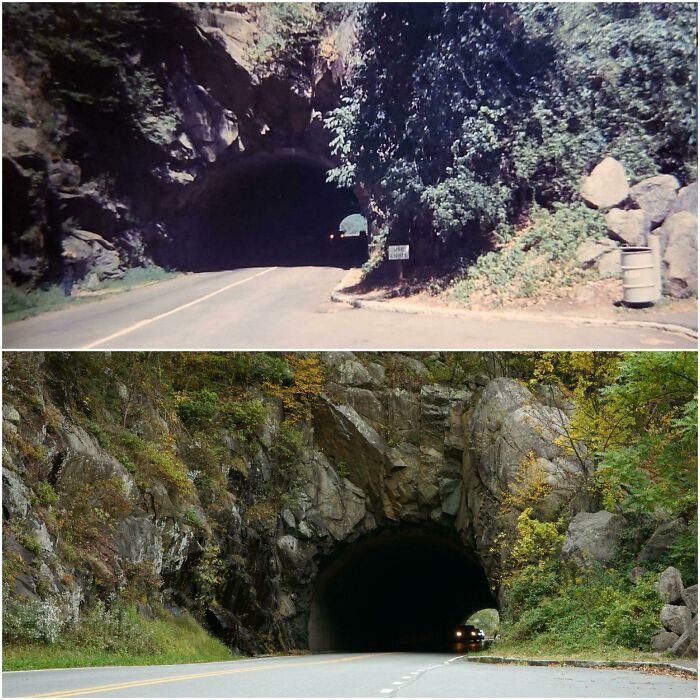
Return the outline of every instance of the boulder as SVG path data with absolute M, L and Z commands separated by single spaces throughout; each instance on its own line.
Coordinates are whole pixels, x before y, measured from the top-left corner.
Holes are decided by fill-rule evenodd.
M 697 275 L 697 215 L 687 211 L 670 214 L 656 232 L 661 238 L 661 246 L 663 251 L 664 285 L 664 293 L 676 298 L 685 298 L 697 293 L 698 286 Z
M 338 369 L 338 383 L 346 386 L 365 387 L 372 385 L 372 377 L 366 368 L 359 362 L 353 359 L 342 363 Z
M 616 244 L 609 239 L 596 239 L 590 238 L 583 241 L 578 247 L 576 251 L 576 260 L 583 269 L 590 269 L 600 257 L 614 248 Z
M 293 536 L 288 534 L 277 539 L 276 546 L 283 568 L 295 570 L 299 570 L 303 568 L 306 562 L 306 556 L 298 540 Z
M 379 387 L 385 384 L 385 369 L 381 364 L 377 363 L 369 363 L 366 368 L 367 372 L 369 373 L 372 384 L 375 387 Z
M 681 184 L 674 176 L 667 174 L 662 174 L 644 180 L 633 186 L 630 190 L 630 197 L 640 209 L 644 211 L 653 225 L 657 225 L 661 223 L 669 212 L 677 198 L 676 194 Z
M 659 576 L 656 583 L 656 589 L 662 602 L 673 604 L 681 602 L 682 598 L 683 585 L 680 572 L 675 567 L 667 567 Z
M 692 619 L 692 615 L 687 607 L 668 604 L 663 606 L 660 615 L 660 619 L 664 628 L 681 636 L 687 629 L 690 625 Z
M 614 208 L 606 213 L 606 224 L 611 237 L 625 244 L 632 246 L 641 246 L 646 245 L 647 236 L 651 228 L 651 221 L 645 210 L 626 210 Z
M 670 213 L 682 212 L 683 211 L 693 213 L 697 215 L 698 211 L 698 183 L 696 181 L 680 189 L 677 194 L 676 198 L 671 207 Z
M 616 278 L 621 276 L 621 258 L 619 249 L 613 249 L 605 253 L 598 260 L 596 266 L 599 276 L 604 279 L 607 278 Z
M 644 545 L 637 560 L 642 563 L 661 561 L 667 558 L 670 553 L 672 548 L 679 536 L 687 532 L 687 524 L 681 519 L 675 519 L 659 526 Z
M 618 205 L 628 197 L 629 187 L 623 166 L 615 158 L 605 157 L 593 170 L 589 176 L 583 179 L 580 190 L 581 197 L 589 204 L 598 209 L 607 209 Z
M 570 522 L 562 547 L 562 557 L 580 566 L 590 566 L 596 563 L 603 563 L 612 559 L 617 550 L 618 543 L 627 522 L 623 516 L 605 511 L 600 511 L 593 513 L 582 512 L 575 515 Z
M 684 589 L 681 594 L 681 598 L 693 615 L 697 615 L 698 609 L 698 585 L 696 584 Z
M 678 640 L 680 636 L 674 633 L 663 630 L 658 632 L 652 637 L 651 644 L 654 651 L 659 652 L 663 652 L 671 649 Z
M 682 656 L 697 657 L 698 649 L 698 635 L 697 616 L 689 618 L 684 616 L 685 629 L 673 646 L 671 652 L 677 656 Z

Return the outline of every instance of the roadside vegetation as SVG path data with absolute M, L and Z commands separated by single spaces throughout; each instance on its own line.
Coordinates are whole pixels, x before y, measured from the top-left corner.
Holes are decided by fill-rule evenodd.
M 93 289 L 84 289 L 77 285 L 73 288 L 73 296 L 65 297 L 62 284 L 57 284 L 35 289 L 24 289 L 8 285 L 3 287 L 3 323 L 17 321 L 51 311 L 58 310 L 68 306 L 98 300 L 114 294 L 175 277 L 178 273 L 165 270 L 157 266 L 152 265 L 145 267 L 137 267 L 128 269 L 123 277 L 118 279 L 104 279 Z
M 41 571 L 42 543 L 33 535 L 25 518 L 10 519 L 3 529 L 3 663 L 6 670 L 90 665 L 172 663 L 235 659 L 225 639 L 214 639 L 205 630 L 206 610 L 218 610 L 223 592 L 247 555 L 245 547 L 224 559 L 212 531 L 221 526 L 204 513 L 240 509 L 263 529 L 273 527 L 280 510 L 295 503 L 306 480 L 305 446 L 299 422 L 319 395 L 324 375 L 319 356 L 255 353 L 51 353 L 44 362 L 45 381 L 52 401 L 56 402 L 133 476 L 139 494 L 129 493 L 119 475 L 84 480 L 58 492 L 45 473 L 51 458 L 42 447 L 15 432 L 6 434 L 5 443 L 23 454 L 33 511 L 39 514 L 56 546 L 54 557 L 63 564 L 62 584 L 69 588 L 86 571 L 90 582 L 86 605 L 78 612 L 68 596 L 56 594 L 53 579 Z M 109 540 L 117 527 L 134 511 L 134 504 L 160 493 L 161 515 L 201 544 L 180 573 L 189 580 L 188 610 L 165 606 L 161 591 L 168 584 L 147 558 L 139 564 L 117 565 Z M 57 430 L 59 417 L 46 409 L 43 395 L 36 393 L 37 377 L 30 355 L 13 355 L 4 390 L 5 399 L 26 407 L 28 434 L 46 419 L 50 431 Z M 245 475 L 252 455 L 260 454 L 264 443 L 271 456 L 271 478 L 249 486 L 238 500 L 232 496 L 226 474 Z M 29 571 L 36 582 L 36 596 L 17 594 L 17 578 Z M 270 415 L 278 405 L 285 417 L 277 430 L 269 430 Z M 278 650 L 270 638 L 268 652 Z
M 49 668 L 63 668 L 93 666 L 161 664 L 225 661 L 237 658 L 225 644 L 213 637 L 187 612 L 180 611 L 175 615 L 157 606 L 151 619 L 137 613 L 134 605 L 117 600 L 107 608 L 103 602 L 98 602 L 74 622 L 66 622 L 50 602 L 25 603 L 7 602 L 3 610 L 3 671 Z
M 696 136 L 694 103 L 696 90 L 695 41 L 696 7 L 689 3 L 515 3 L 459 5 L 447 3 L 386 6 L 368 3 L 358 11 L 359 58 L 339 107 L 325 121 L 335 136 L 332 146 L 341 163 L 329 176 L 342 187 L 355 186 L 366 192 L 373 231 L 373 253 L 366 267 L 367 273 L 381 265 L 388 244 L 411 243 L 412 263 L 449 270 L 444 280 L 456 280 L 455 295 L 463 300 L 480 291 L 511 297 L 532 295 L 546 279 L 565 284 L 571 280 L 567 262 L 572 250 L 552 250 L 562 243 L 574 246 L 582 234 L 595 237 L 601 226 L 577 204 L 580 178 L 606 155 L 618 159 L 634 182 L 661 172 L 675 174 L 684 185 L 696 178 Z M 547 230 L 545 236 L 530 233 L 556 222 L 559 231 Z M 553 212 L 550 222 L 541 211 Z
M 603 659 L 636 657 L 651 654 L 650 639 L 658 627 L 662 604 L 655 587 L 657 575 L 670 565 L 680 570 L 685 587 L 697 582 L 697 359 L 694 353 L 537 353 L 530 382 L 555 383 L 574 405 L 573 418 L 559 440 L 592 461 L 594 469 L 588 487 L 604 509 L 625 515 L 630 525 L 620 543 L 616 557 L 604 565 L 579 568 L 559 556 L 569 519 L 564 511 L 543 519 L 537 506 L 552 491 L 540 472 L 525 463 L 518 495 L 504 497 L 502 508 L 518 521 L 514 532 L 501 540 L 504 556 L 501 578 L 507 604 L 502 613 L 499 639 L 490 651 L 499 654 L 544 656 L 563 655 Z M 680 536 L 664 559 L 646 564 L 633 576 L 640 539 L 652 534 L 655 522 L 681 517 L 690 524 L 686 535 Z

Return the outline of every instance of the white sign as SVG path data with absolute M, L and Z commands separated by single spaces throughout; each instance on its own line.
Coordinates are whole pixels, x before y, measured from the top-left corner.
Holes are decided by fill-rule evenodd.
M 389 245 L 388 248 L 388 260 L 405 260 L 409 259 L 409 245 Z

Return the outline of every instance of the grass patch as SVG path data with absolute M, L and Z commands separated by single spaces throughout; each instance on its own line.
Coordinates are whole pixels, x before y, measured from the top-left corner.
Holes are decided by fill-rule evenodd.
M 73 296 L 69 297 L 64 296 L 62 285 L 53 285 L 46 288 L 28 290 L 7 285 L 3 286 L 3 323 L 17 321 L 70 306 L 100 299 L 115 293 L 126 291 L 147 284 L 163 281 L 178 276 L 178 272 L 170 272 L 156 266 L 149 266 L 129 269 L 123 278 L 104 280 L 94 292 L 86 292 L 80 289 L 80 285 L 76 285 Z
M 235 660 L 242 657 L 233 655 L 225 644 L 207 633 L 192 616 L 186 613 L 176 617 L 162 610 L 154 621 L 137 614 L 131 606 L 123 609 L 118 619 L 114 614 L 94 609 L 72 629 L 61 634 L 54 643 L 18 641 L 3 644 L 3 671 L 94 666 L 135 665 L 154 665 Z

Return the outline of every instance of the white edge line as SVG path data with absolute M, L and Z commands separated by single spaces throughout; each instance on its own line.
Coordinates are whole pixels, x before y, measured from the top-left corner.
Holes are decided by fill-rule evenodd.
M 80 348 L 86 350 L 92 349 L 98 346 L 134 331 L 149 324 L 207 300 L 234 287 L 238 286 L 277 269 L 279 267 L 271 267 L 241 280 L 236 281 L 196 299 L 180 306 L 147 319 L 140 321 L 110 335 L 102 338 Z

